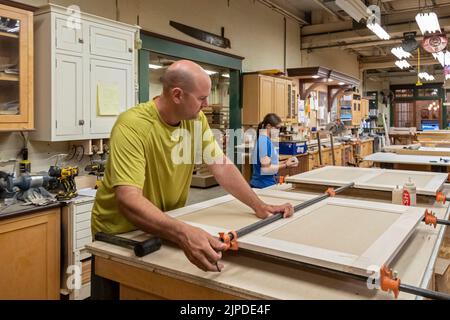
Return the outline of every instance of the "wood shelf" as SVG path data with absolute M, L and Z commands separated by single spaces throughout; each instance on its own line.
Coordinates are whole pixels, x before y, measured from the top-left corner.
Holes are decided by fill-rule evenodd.
M 11 33 L 0 31 L 0 37 L 4 37 L 8 38 L 19 39 L 19 35 Z
M 19 80 L 19 75 L 17 74 L 7 74 L 3 72 L 0 72 L 0 81 L 11 81 L 18 82 Z

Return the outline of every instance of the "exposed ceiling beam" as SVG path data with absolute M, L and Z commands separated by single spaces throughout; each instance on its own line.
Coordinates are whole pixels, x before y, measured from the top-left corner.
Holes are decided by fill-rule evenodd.
M 339 14 L 335 12 L 329 8 L 324 4 L 322 0 L 313 0 L 313 1 L 326 11 L 326 12 L 339 19 L 340 20 L 344 20 L 344 18 Z
M 307 24 L 311 24 L 303 18 L 298 16 L 298 15 L 288 11 L 284 9 L 278 5 L 269 0 L 257 0 L 262 4 L 274 10 L 279 12 L 281 14 L 292 19 L 293 19 L 302 24 L 309 25 Z
M 331 32 L 326 34 L 306 36 L 302 36 L 302 50 L 309 49 L 314 49 L 336 45 L 342 45 L 343 42 L 347 42 L 358 41 L 358 42 L 379 40 L 379 38 L 368 29 L 366 28 L 349 31 Z M 398 38 L 402 37 L 404 32 L 416 31 L 418 35 L 420 32 L 416 23 L 411 22 L 409 23 L 403 23 L 392 25 L 384 26 L 385 30 L 394 38 Z M 439 20 L 441 28 L 448 29 L 450 28 L 450 17 L 446 17 Z
M 395 65 L 392 61 L 388 61 L 384 60 L 386 61 L 374 62 L 363 62 L 361 61 L 360 65 L 360 69 L 361 71 L 374 69 L 383 69 L 395 67 Z M 424 59 L 421 59 L 420 63 L 422 66 L 433 65 L 439 64 L 439 62 L 433 58 L 428 58 Z M 410 60 L 412 61 L 407 61 L 413 66 L 417 66 L 417 60 Z

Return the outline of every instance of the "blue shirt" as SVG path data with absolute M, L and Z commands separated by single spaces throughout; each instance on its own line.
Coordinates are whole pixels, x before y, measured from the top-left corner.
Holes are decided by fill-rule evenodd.
M 264 135 L 260 135 L 257 144 L 253 150 L 252 157 L 253 169 L 252 178 L 249 184 L 254 188 L 263 189 L 275 185 L 276 183 L 274 174 L 265 174 L 261 172 L 261 159 L 267 157 L 271 157 L 271 164 L 278 164 L 279 160 L 278 154 L 275 149 L 272 142 L 268 137 Z

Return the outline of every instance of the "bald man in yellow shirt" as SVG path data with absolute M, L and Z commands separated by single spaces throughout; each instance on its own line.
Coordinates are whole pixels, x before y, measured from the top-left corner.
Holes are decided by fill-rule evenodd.
M 189 261 L 204 271 L 218 272 L 224 267 L 218 263 L 225 248 L 224 244 L 204 231 L 168 216 L 165 212 L 185 206 L 191 182 L 195 159 L 194 140 L 195 134 L 198 130 L 202 134 L 201 153 L 209 149 L 210 159 L 209 168 L 219 184 L 227 191 L 254 210 L 257 217 L 264 219 L 274 213 L 283 212 L 286 218 L 293 214 L 293 207 L 289 204 L 274 206 L 264 203 L 253 191 L 233 163 L 225 156 L 212 135 L 206 118 L 201 109 L 207 106 L 211 88 L 211 79 L 200 66 L 187 60 L 181 60 L 171 65 L 162 78 L 163 94 L 151 101 L 137 106 L 120 115 L 112 131 L 110 146 L 110 156 L 107 162 L 103 184 L 98 190 L 92 217 L 92 230 L 94 234 L 100 231 L 113 234 L 124 233 L 138 229 L 173 242 L 182 248 Z M 177 158 L 180 139 L 186 139 L 191 142 L 189 163 L 181 162 Z

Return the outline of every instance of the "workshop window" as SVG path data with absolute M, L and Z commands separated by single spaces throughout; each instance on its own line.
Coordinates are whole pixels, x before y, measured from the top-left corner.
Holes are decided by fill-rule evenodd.
M 414 103 L 412 102 L 396 102 L 394 105 L 395 117 L 394 121 L 395 127 L 415 127 L 414 114 Z

